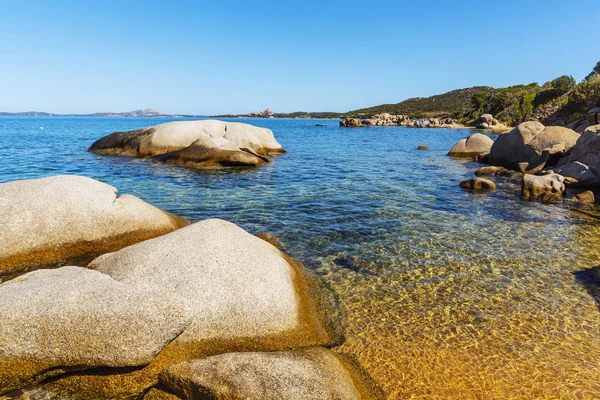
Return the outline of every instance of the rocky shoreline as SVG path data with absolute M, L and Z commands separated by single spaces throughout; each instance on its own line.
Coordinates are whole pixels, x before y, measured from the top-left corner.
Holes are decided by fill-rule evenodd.
M 370 118 L 363 119 L 348 117 L 340 120 L 340 127 L 347 128 L 352 128 L 378 126 L 398 126 L 416 128 L 435 128 L 458 129 L 464 128 L 477 129 L 481 129 L 504 132 L 510 128 L 502 124 L 489 114 L 482 115 L 476 126 L 467 126 L 460 123 L 456 119 L 449 117 L 416 118 L 405 115 L 393 115 L 385 113 L 375 115 Z
M 167 213 L 129 195 L 118 196 L 116 189 L 97 181 L 76 175 L 0 183 L 0 212 L 6 225 L 0 244 L 0 321 L 0 398 L 91 399 L 109 398 L 186 399 L 226 397 L 252 399 L 301 398 L 382 399 L 381 391 L 355 361 L 330 349 L 344 342 L 341 312 L 335 296 L 322 282 L 320 278 L 267 241 L 250 234 L 230 222 L 212 219 L 193 223 Z M 232 368 L 238 371 L 232 379 L 229 375 Z
M 509 132 L 500 136 L 494 141 L 482 134 L 473 134 L 457 143 L 447 154 L 452 157 L 469 158 L 490 165 L 476 170 L 475 175 L 480 176 L 506 178 L 521 181 L 521 195 L 525 198 L 551 202 L 562 201 L 565 197 L 570 201 L 585 203 L 595 203 L 598 198 L 600 186 L 600 108 L 593 108 L 589 112 L 585 123 L 578 124 L 585 128 L 581 134 L 567 127 L 553 126 L 547 127 L 536 121 L 524 122 Z M 494 183 L 484 178 L 474 178 L 460 183 L 462 187 L 477 191 L 495 190 Z

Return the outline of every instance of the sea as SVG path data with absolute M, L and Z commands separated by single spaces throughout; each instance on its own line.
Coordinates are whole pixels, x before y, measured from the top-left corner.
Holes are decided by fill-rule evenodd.
M 53 117 L 0 117 L 0 182 L 65 174 L 84 175 L 115 186 L 121 194 L 132 194 L 167 211 L 194 220 L 221 218 L 234 222 L 251 233 L 267 232 L 279 236 L 287 253 L 318 273 L 340 298 L 347 341 L 334 350 L 354 356 L 392 399 L 600 399 L 600 212 L 593 206 L 571 203 L 545 204 L 520 198 L 520 182 L 498 178 L 496 192 L 478 194 L 460 189 L 459 182 L 470 177 L 481 164 L 445 155 L 456 142 L 474 132 L 468 129 L 420 129 L 400 127 L 340 128 L 337 120 L 283 119 L 232 119 L 271 129 L 287 152 L 263 167 L 198 170 L 158 164 L 149 160 L 93 154 L 86 151 L 95 140 L 116 131 L 126 131 L 176 120 L 163 118 Z M 430 151 L 417 151 L 419 145 L 429 146 Z

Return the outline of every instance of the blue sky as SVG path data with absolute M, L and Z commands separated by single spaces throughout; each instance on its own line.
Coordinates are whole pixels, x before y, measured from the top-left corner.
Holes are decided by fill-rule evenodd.
M 530 0 L 493 2 L 473 1 L 280 1 L 92 1 L 0 1 L 0 111 L 34 110 L 61 113 L 82 113 L 102 111 L 124 111 L 152 107 L 166 113 L 195 113 L 199 114 L 244 113 L 269 107 L 277 111 L 344 111 L 384 103 L 395 103 L 410 97 L 427 96 L 457 88 L 479 85 L 501 86 L 550 80 L 565 73 L 581 80 L 600 59 L 600 8 L 595 0 Z

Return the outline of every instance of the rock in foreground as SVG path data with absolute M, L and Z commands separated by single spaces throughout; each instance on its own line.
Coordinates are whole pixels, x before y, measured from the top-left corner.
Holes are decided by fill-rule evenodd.
M 183 331 L 189 322 L 191 315 L 183 302 L 164 293 L 137 289 L 116 281 L 102 273 L 82 268 L 70 266 L 52 270 L 40 270 L 32 272 L 0 285 L 0 393 L 23 387 L 49 376 L 57 375 L 67 371 L 98 367 L 123 367 L 148 364 L 163 348 Z
M 168 366 L 187 360 L 240 351 L 273 351 L 315 346 L 331 346 L 341 344 L 344 338 L 338 305 L 333 295 L 316 276 L 265 241 L 228 222 L 220 220 L 206 220 L 163 236 L 134 245 L 113 253 L 104 254 L 90 264 L 88 272 L 100 276 L 132 293 L 159 293 L 166 308 L 173 297 L 189 315 L 188 322 L 179 336 L 174 336 L 156 357 L 144 357 L 145 366 L 127 370 L 106 367 L 119 365 L 105 360 L 115 358 L 111 346 L 122 338 L 141 351 L 155 342 L 147 338 L 144 345 L 121 333 L 122 325 L 131 324 L 141 335 L 145 334 L 144 328 L 136 323 L 138 313 L 145 309 L 147 300 L 140 298 L 133 301 L 140 310 L 131 310 L 129 315 L 118 310 L 130 304 L 125 294 L 118 295 L 124 304 L 106 307 L 108 315 L 93 311 L 99 327 L 112 323 L 111 334 L 103 335 L 104 345 L 89 349 L 107 366 L 100 371 L 77 371 L 59 376 L 28 389 L 32 393 L 47 393 L 50 398 L 78 400 L 114 398 L 134 398 L 157 382 L 158 374 Z M 82 306 L 66 328 L 83 321 L 92 337 L 100 337 L 93 323 L 85 318 L 85 308 L 95 309 L 85 301 L 95 300 L 101 305 L 107 303 L 97 291 L 89 289 L 89 285 L 70 282 L 74 289 L 50 288 Z M 70 348 L 74 357 L 82 353 L 79 345 L 86 346 L 86 341 L 67 331 L 61 333 L 65 351 Z M 43 292 L 48 304 L 33 304 L 31 309 L 43 313 L 49 307 L 64 307 L 62 297 Z M 166 334 L 173 325 L 156 311 L 153 323 L 162 325 Z M 47 322 L 29 318 L 43 329 Z M 128 346 L 123 345 L 123 358 L 129 354 Z M 113 321 L 110 312 L 113 308 L 118 322 Z M 51 342 L 41 341 L 50 348 L 56 346 Z M 112 294 L 110 288 L 105 288 L 106 296 Z M 71 344 L 71 336 L 78 342 Z M 30 340 L 37 341 L 40 334 Z
M 179 165 L 196 167 L 233 166 L 255 166 L 270 162 L 269 156 L 285 153 L 284 149 L 275 139 L 271 130 L 241 123 L 233 123 L 214 120 L 203 120 L 201 121 L 181 121 L 162 124 L 152 127 L 126 132 L 116 132 L 98 140 L 90 146 L 89 151 L 104 154 L 119 155 L 139 157 L 154 157 L 158 161 Z
M 492 165 L 499 166 L 518 171 L 536 171 L 541 169 L 545 166 L 553 166 L 575 145 L 580 135 L 571 129 L 555 126 L 545 127 L 540 122 L 523 122 L 507 134 L 502 135 L 496 140 L 491 148 L 488 162 Z
M 106 274 L 119 281 L 138 288 L 160 288 L 183 299 L 194 312 L 195 319 L 177 340 L 178 344 L 188 344 L 195 347 L 214 347 L 216 342 L 234 344 L 241 347 L 248 346 L 279 348 L 313 345 L 329 345 L 340 341 L 339 332 L 332 331 L 333 324 L 329 319 L 334 318 L 337 312 L 330 308 L 333 302 L 328 291 L 320 288 L 313 288 L 290 258 L 268 243 L 246 232 L 230 222 L 214 219 L 196 223 L 169 234 L 131 246 L 115 253 L 104 255 L 91 263 L 90 267 Z M 314 300 L 309 291 L 320 294 Z M 265 338 L 263 345 L 255 339 Z
M 294 400 L 298 399 L 309 400 L 340 399 L 345 400 L 374 399 L 380 396 L 352 367 L 350 363 L 334 352 L 321 348 L 311 348 L 295 351 L 256 353 L 230 353 L 198 360 L 187 361 L 171 367 L 161 374 L 160 382 L 183 399 L 199 399 L 203 398 L 237 400 Z
M 527 198 L 541 200 L 545 202 L 558 201 L 564 197 L 566 188 L 565 187 L 565 178 L 561 175 L 550 173 L 552 174 L 543 175 L 539 176 L 535 175 L 527 174 L 523 176 L 522 185 L 522 195 Z
M 472 158 L 484 153 L 489 152 L 495 142 L 489 137 L 480 133 L 476 133 L 471 135 L 466 139 L 461 140 L 452 148 L 448 154 L 448 156 L 462 158 Z
M 0 231 L 0 280 L 33 269 L 71 264 L 83 266 L 101 254 L 117 250 L 126 246 L 173 231 L 188 224 L 185 220 L 167 213 L 135 197 L 126 195 L 117 197 L 117 189 L 108 185 L 85 177 L 65 175 L 39 179 L 9 182 L 0 185 L 0 217 L 2 224 Z

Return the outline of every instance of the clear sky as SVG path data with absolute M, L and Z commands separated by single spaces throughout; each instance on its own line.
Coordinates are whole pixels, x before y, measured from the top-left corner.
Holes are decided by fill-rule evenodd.
M 166 113 L 212 114 L 249 112 L 269 107 L 276 111 L 344 111 L 384 103 L 395 103 L 407 98 L 425 96 L 474 85 L 504 86 L 532 82 L 544 82 L 566 73 L 580 81 L 600 59 L 600 7 L 597 0 L 409 1 L 180 1 L 34 1 L 0 0 L 0 111 L 45 111 L 59 113 L 81 113 L 155 108 Z

